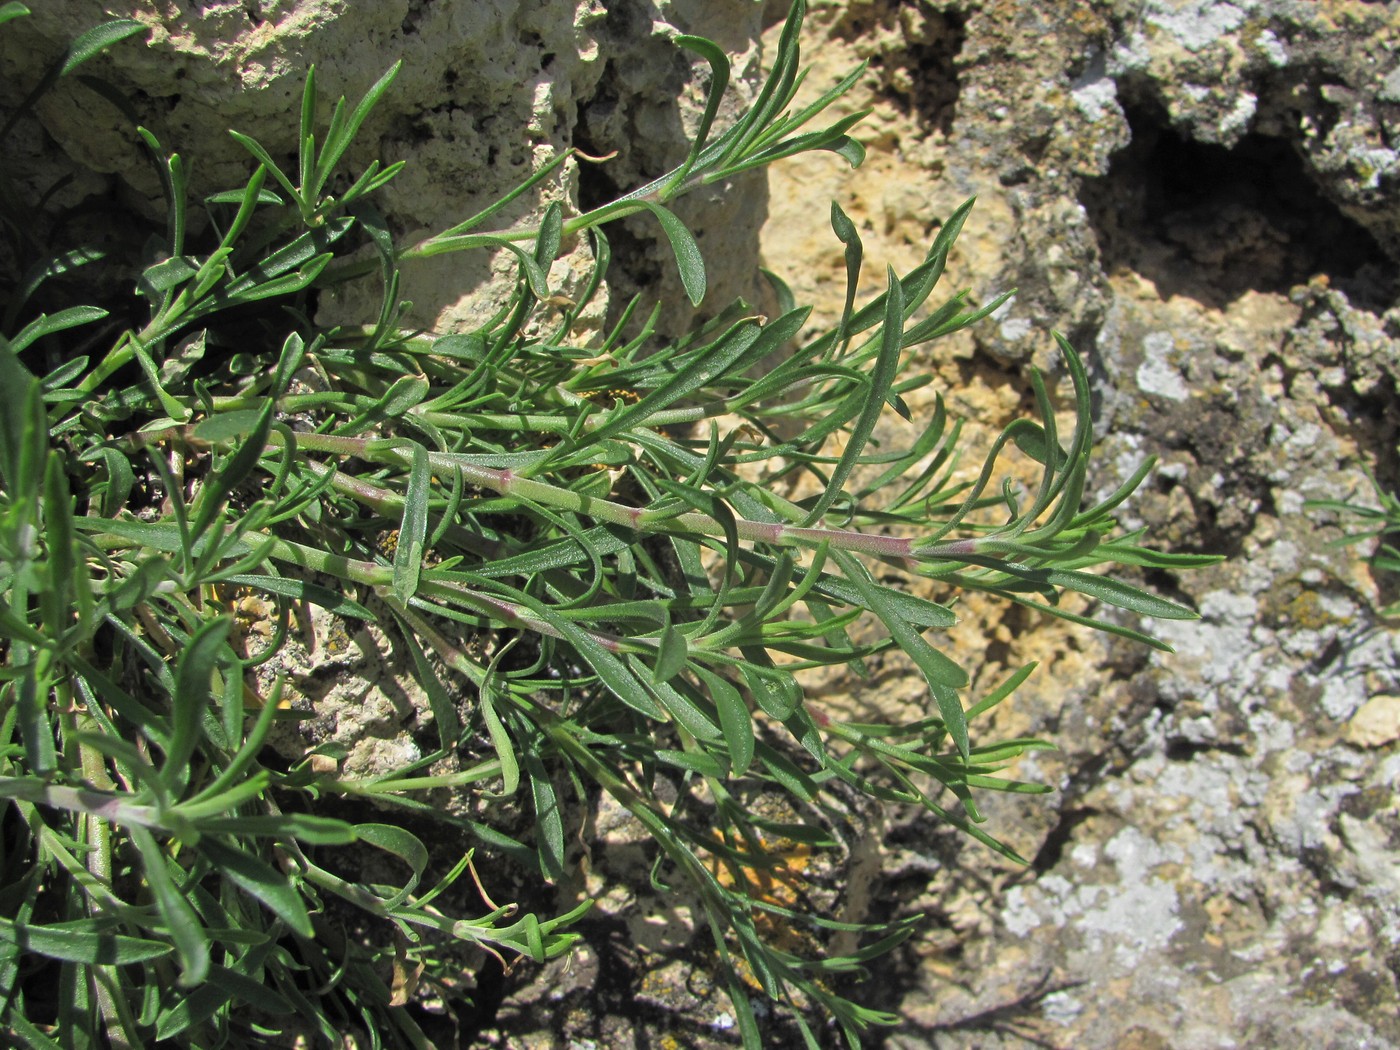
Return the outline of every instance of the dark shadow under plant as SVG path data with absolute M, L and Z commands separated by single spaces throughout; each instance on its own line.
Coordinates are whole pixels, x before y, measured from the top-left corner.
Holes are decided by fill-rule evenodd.
M 799 0 L 761 93 L 730 128 L 714 126 L 730 68 L 721 49 L 701 37 L 675 38 L 709 65 L 710 95 L 693 147 L 678 169 L 614 202 L 576 216 L 553 204 L 536 227 L 491 231 L 500 210 L 562 172 L 564 154 L 482 213 L 414 245 L 399 246 L 370 199 L 400 166 L 342 172 L 349 145 L 398 70 L 319 126 L 313 72 L 307 75 L 295 171 L 237 132 L 255 164 L 247 185 L 191 202 L 183 159 L 140 131 L 163 176 L 170 215 L 157 255 L 127 277 L 130 297 L 35 313 L 35 292 L 116 264 L 86 244 L 40 244 L 22 213 L 3 216 L 16 260 L 0 356 L 0 744 L 0 797 L 7 801 L 0 897 L 0 1028 L 22 1046 L 287 1045 L 299 1035 L 333 1044 L 429 1046 L 406 1003 L 462 1000 L 462 948 L 542 962 L 571 951 L 587 901 L 551 917 L 491 903 L 492 872 L 507 864 L 539 883 L 564 880 L 579 812 L 605 791 L 651 834 L 661 874 L 699 900 L 744 1045 L 761 1045 L 752 989 L 787 1007 L 811 1046 L 829 1023 L 854 1047 L 867 1026 L 898 1021 L 837 992 L 841 980 L 914 933 L 917 916 L 879 927 L 840 923 L 759 892 L 777 841 L 829 851 L 840 792 L 923 806 L 1007 858 L 1021 859 L 980 826 L 978 792 L 1047 790 L 997 775 L 1039 740 L 974 741 L 970 728 L 1032 672 L 1025 666 L 986 696 L 968 696 L 969 675 L 931 640 L 955 615 L 908 585 L 931 579 L 953 592 L 976 590 L 1164 649 L 1147 635 L 1093 615 L 1096 604 L 1169 619 L 1193 613 L 1094 569 L 1103 566 L 1179 570 L 1211 559 L 1150 552 L 1112 517 L 1151 464 L 1101 504 L 1084 505 L 1091 439 L 1088 377 L 1062 339 L 1075 425 L 1062 435 L 1047 387 L 1033 376 L 1038 418 L 1011 422 L 972 479 L 955 471 L 958 428 L 942 407 L 914 421 L 904 397 L 930 380 L 909 370 L 907 352 L 966 328 L 1005 300 L 972 308 L 963 293 L 929 303 L 972 202 L 948 214 L 924 261 L 858 308 L 859 235 L 837 206 L 831 224 L 848 251 L 847 307 L 834 329 L 799 342 L 810 311 L 790 301 L 770 320 L 737 302 L 675 342 L 659 341 L 634 301 L 614 330 L 583 346 L 571 334 L 609 267 L 608 224 L 631 214 L 653 217 L 671 245 L 690 300 L 705 296 L 705 268 L 694 239 L 667 207 L 678 195 L 803 151 L 825 148 L 859 164 L 854 115 L 809 129 L 860 71 L 797 112 Z M 269 666 L 310 606 L 372 624 L 406 653 L 430 710 L 437 746 L 413 765 L 376 778 L 344 777 L 325 751 L 281 762 L 265 743 L 294 714 Z M 405 260 L 464 250 L 513 252 L 520 276 L 510 303 L 469 332 L 440 336 L 404 329 L 398 275 Z M 907 726 L 846 723 L 808 703 L 804 669 L 854 666 L 890 650 L 906 654 L 928 683 L 930 714 Z M 351 279 L 379 281 L 383 305 L 359 327 L 316 325 L 315 293 Z M 562 301 L 548 283 L 551 262 L 584 237 L 597 264 L 581 293 Z M 229 594 L 255 595 L 274 610 L 260 647 L 236 643 Z M 78 40 L 46 84 L 141 27 L 114 21 Z M 345 877 L 351 844 L 408 872 L 397 885 Z M 444 873 L 410 826 L 436 826 L 470 844 Z M 1031 491 L 997 480 L 998 457 L 1014 448 L 1040 468 Z M 771 937 L 772 917 L 806 931 L 818 951 L 798 952 Z M 793 820 L 767 818 L 745 803 L 758 792 L 786 798 Z M 529 832 L 491 820 L 503 799 L 527 808 Z M 486 801 L 469 819 L 440 804 L 445 792 Z M 887 412 L 903 418 L 903 444 L 878 441 Z

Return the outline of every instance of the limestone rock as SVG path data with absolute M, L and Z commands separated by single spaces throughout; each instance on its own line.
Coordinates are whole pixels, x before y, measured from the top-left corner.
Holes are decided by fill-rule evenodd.
M 1400 696 L 1385 694 L 1371 698 L 1358 709 L 1348 722 L 1343 732 L 1344 740 L 1354 745 L 1367 748 L 1379 748 L 1400 739 Z
M 820 85 L 869 56 L 874 66 L 850 104 L 875 107 L 865 133 L 873 155 L 860 173 L 813 160 L 772 173 L 774 208 L 762 249 L 798 292 L 838 310 L 840 252 L 833 236 L 801 220 L 834 196 L 860 226 L 871 273 L 909 266 L 931 221 L 975 192 L 979 198 L 946 280 L 980 298 L 1019 288 L 993 322 L 910 363 L 933 374 L 937 391 L 991 429 L 1021 408 L 998 395 L 1027 364 L 1057 371 L 1049 327 L 1064 330 L 1092 364 L 1104 495 L 1150 454 L 1161 464 L 1125 514 L 1166 548 L 1228 554 L 1222 566 L 1152 580 L 1199 609 L 1203 620 L 1149 627 L 1177 650 L 1170 656 L 1033 620 L 990 603 L 969 603 L 953 639 L 956 653 L 1004 652 L 973 689 L 1033 657 L 1042 668 L 996 715 L 996 734 L 1046 736 L 1062 749 L 1017 764 L 1016 775 L 1055 786 L 1058 801 L 1003 799 L 988 805 L 989 826 L 1034 863 L 1027 872 L 1008 868 L 922 815 L 890 822 L 872 894 L 887 914 L 928 913 L 931 932 L 865 986 L 913 1023 L 883 1039 L 887 1047 L 1061 1046 L 1400 1045 L 1397 1017 L 1397 768 L 1387 697 L 1396 693 L 1400 640 L 1377 613 L 1387 600 L 1354 548 L 1335 548 L 1333 519 L 1304 509 L 1306 499 L 1367 498 L 1365 468 L 1396 484 L 1398 342 L 1395 142 L 1397 21 L 1387 7 L 1350 2 L 891 3 L 839 0 L 817 6 L 810 38 Z M 881 695 L 902 696 L 887 669 Z M 818 263 L 785 271 L 790 257 Z

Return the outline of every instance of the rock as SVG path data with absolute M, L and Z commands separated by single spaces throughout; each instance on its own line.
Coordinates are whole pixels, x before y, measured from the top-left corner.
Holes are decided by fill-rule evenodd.
M 1343 739 L 1356 746 L 1366 748 L 1378 748 L 1400 739 L 1400 695 L 1380 695 L 1372 698 L 1362 705 L 1348 721 L 1343 730 Z
M 445 5 L 406 0 L 352 5 L 343 0 L 220 2 L 184 8 L 143 0 L 126 7 L 127 15 L 150 26 L 146 45 L 130 40 L 85 68 L 111 82 L 165 147 L 192 162 L 191 196 L 242 186 L 252 168 L 251 158 L 226 132 L 231 127 L 259 140 L 275 158 L 295 162 L 298 110 L 308 67 L 315 66 L 322 125 L 342 94 L 353 104 L 398 59 L 403 63 L 397 79 L 366 124 L 345 163 L 357 170 L 374 158 L 408 163 L 376 200 L 401 240 L 409 243 L 472 216 L 560 152 L 576 147 L 593 156 L 618 155 L 604 164 L 567 163 L 562 174 L 497 217 L 494 229 L 531 222 L 555 199 L 575 213 L 654 178 L 686 156 L 686 128 L 697 120 L 705 99 L 688 83 L 690 62 L 669 37 L 701 23 L 736 51 L 734 83 L 741 97 L 755 78 L 760 11 L 751 2 L 726 3 L 558 0 L 522 5 L 499 0 Z M 11 178 L 39 192 L 59 181 L 75 162 L 107 177 L 90 176 L 64 191 L 73 203 L 113 196 L 159 220 L 166 209 L 140 139 L 114 106 L 67 77 L 39 106 L 46 136 L 12 164 Z M 442 331 L 469 329 L 491 314 L 517 278 L 514 262 L 474 253 L 439 257 L 407 267 L 402 295 L 415 303 L 414 319 Z M 0 33 L 0 101 L 12 107 L 76 34 L 109 18 L 96 0 L 50 0 Z M 754 294 L 757 279 L 751 264 L 764 197 L 762 180 L 749 179 L 724 192 L 724 204 L 706 201 L 708 228 L 694 230 L 708 260 L 715 298 Z M 616 276 L 625 287 L 676 300 L 680 280 L 658 228 L 638 222 L 630 227 L 645 255 L 622 253 Z M 325 317 L 361 321 L 380 293 L 370 288 L 325 298 Z M 559 275 L 563 295 L 581 286 L 586 267 L 562 265 Z M 565 246 L 586 263 L 587 244 Z M 667 321 L 680 328 L 689 314 L 683 309 Z M 698 201 L 679 209 L 693 217 Z
M 896 3 L 825 4 L 810 37 L 820 85 L 870 55 L 878 64 L 851 105 L 873 107 L 870 162 L 852 174 L 814 157 L 772 173 L 774 209 L 762 238 L 767 263 L 832 311 L 839 255 L 809 221 L 831 195 L 861 224 L 869 270 L 908 267 L 918 215 L 898 203 L 923 194 L 938 216 L 974 192 L 979 198 L 946 280 L 978 297 L 1019 289 L 990 325 L 913 357 L 947 399 L 977 420 L 972 444 L 1022 407 L 989 394 L 1029 365 L 1056 371 L 1048 328 L 1065 330 L 1093 367 L 1101 465 L 1095 491 L 1105 495 L 1149 454 L 1161 458 L 1155 477 L 1125 508 L 1125 521 L 1169 549 L 1226 553 L 1224 565 L 1155 580 L 1202 611 L 1202 621 L 1152 625 L 1177 652 L 1158 654 L 972 602 L 951 639 L 955 655 L 1003 650 L 1005 664 L 982 667 L 981 684 L 1033 657 L 1042 669 L 998 710 L 990 734 L 1045 736 L 1062 749 L 1018 764 L 1016 775 L 1056 787 L 1056 796 L 991 800 L 987 826 L 1034 862 L 1027 872 L 1007 867 L 922 815 L 893 820 L 871 893 L 888 914 L 929 913 L 929 941 L 878 967 L 868 988 L 914 1024 L 884 1040 L 897 1048 L 1000 1046 L 1023 1040 L 1058 1046 L 1400 1045 L 1399 917 L 1388 873 L 1400 867 L 1393 733 L 1398 638 L 1377 615 L 1385 601 L 1355 548 L 1336 548 L 1334 518 L 1305 510 L 1306 499 L 1368 498 L 1367 468 L 1397 483 L 1397 227 L 1400 193 L 1388 151 L 1397 131 L 1394 15 L 1361 3 L 933 4 L 947 28 L 939 44 L 906 33 Z M 939 70 L 951 108 L 920 112 L 899 89 L 914 69 Z M 887 666 L 881 693 L 902 695 Z

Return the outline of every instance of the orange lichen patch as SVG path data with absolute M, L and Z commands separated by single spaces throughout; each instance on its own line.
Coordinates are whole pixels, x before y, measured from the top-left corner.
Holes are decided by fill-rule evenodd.
M 739 853 L 755 858 L 753 867 L 727 862 L 717 854 L 711 858 L 711 869 L 720 883 L 728 888 L 739 888 L 753 899 L 783 907 L 791 907 L 800 900 L 803 884 L 803 873 L 811 856 L 811 847 L 782 839 L 772 845 L 760 838 L 760 849 L 756 852 L 746 843 L 738 846 Z
M 399 536 L 399 529 L 383 530 L 376 536 L 375 548 L 378 553 L 387 559 L 393 559 L 397 551 Z
M 725 842 L 728 846 L 754 861 L 752 865 L 715 854 L 709 860 L 710 869 L 721 886 L 736 890 L 756 903 L 751 912 L 755 928 L 763 940 L 779 950 L 801 955 L 810 954 L 820 947 L 810 932 L 794 928 L 786 918 L 765 910 L 761 904 L 797 911 L 804 906 L 807 882 L 806 876 L 812 856 L 811 846 L 782 839 L 771 842 L 760 838 L 758 850 L 745 842 Z M 741 978 L 756 990 L 761 987 L 740 958 L 735 961 Z M 716 841 L 723 841 L 716 832 Z
M 635 404 L 641 400 L 641 395 L 634 390 L 617 388 L 605 390 L 590 390 L 580 392 L 580 396 L 589 401 L 596 404 L 602 404 L 609 400 L 616 401 L 620 400 L 628 404 Z

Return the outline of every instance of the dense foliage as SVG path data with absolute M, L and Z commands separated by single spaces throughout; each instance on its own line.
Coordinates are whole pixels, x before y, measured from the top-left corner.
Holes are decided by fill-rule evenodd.
M 1005 300 L 970 306 L 962 293 L 931 301 L 971 202 L 948 214 L 923 262 L 865 305 L 855 303 L 862 249 L 855 225 L 833 205 L 832 228 L 847 250 L 847 307 L 833 330 L 799 341 L 810 313 L 778 286 L 782 310 L 770 319 L 737 302 L 670 342 L 636 301 L 597 339 L 575 340 L 585 309 L 606 287 L 609 222 L 650 216 L 671 244 L 690 300 L 705 296 L 705 267 L 694 239 L 667 205 L 688 191 L 812 148 L 861 162 L 852 116 L 810 129 L 860 71 L 797 112 L 799 0 L 761 94 L 730 128 L 714 128 L 729 64 L 710 40 L 676 37 L 709 67 L 709 100 L 690 154 L 678 169 L 608 205 L 574 216 L 552 205 L 537 226 L 490 232 L 502 211 L 578 160 L 563 154 L 491 208 L 418 244 L 398 245 L 372 198 L 400 166 L 341 170 L 360 126 L 395 79 L 393 68 L 352 108 L 340 102 L 323 129 L 308 73 L 293 164 L 234 132 L 252 158 L 246 185 L 191 201 L 185 161 L 145 129 L 133 129 L 162 172 L 169 214 L 138 267 L 63 237 L 68 226 L 47 202 L 7 202 L 8 276 L 0 365 L 0 798 L 6 799 L 0 896 L 0 1029 L 22 1046 L 285 1046 L 298 1032 L 327 1044 L 428 1046 L 410 1003 L 469 998 L 462 946 L 542 962 L 570 951 L 589 900 L 553 916 L 490 903 L 506 865 L 538 884 L 566 879 L 583 813 L 605 792 L 653 837 L 656 879 L 699 902 L 745 1045 L 760 1045 L 753 991 L 787 1005 L 810 1042 L 831 1022 L 854 1044 L 865 1027 L 895 1021 L 844 996 L 842 979 L 913 932 L 916 915 L 886 927 L 851 927 L 760 891 L 780 845 L 832 851 L 838 798 L 851 794 L 924 806 L 1006 856 L 1015 855 L 979 826 L 978 791 L 1042 791 L 997 775 L 1038 740 L 975 741 L 975 723 L 1031 672 L 1027 666 L 987 696 L 966 696 L 970 676 L 932 641 L 955 620 L 948 603 L 917 596 L 925 580 L 952 594 L 973 590 L 1157 645 L 1094 606 L 1185 618 L 1190 612 L 1092 567 L 1184 567 L 1206 559 L 1150 553 L 1112 517 L 1148 468 L 1098 505 L 1084 505 L 1092 433 L 1086 371 L 1062 339 L 1075 423 L 1062 435 L 1047 387 L 1034 379 L 1038 418 L 1013 421 L 977 473 L 958 470 L 957 428 L 942 408 L 914 420 L 904 397 L 930 379 L 908 368 L 908 351 L 962 330 Z M 376 633 L 406 657 L 436 736 L 417 763 L 376 778 L 345 776 L 335 747 L 273 748 L 268 741 L 310 714 L 280 668 L 314 614 Z M 509 304 L 468 331 L 443 335 L 405 328 L 399 268 L 407 260 L 453 251 L 512 251 L 520 277 Z M 928 682 L 929 715 L 907 726 L 845 723 L 807 702 L 804 670 L 854 666 L 891 649 L 907 655 Z M 346 281 L 378 281 L 383 306 L 359 328 L 318 324 L 316 295 Z M 6 125 L 6 134 L 51 84 L 142 27 L 118 20 L 82 36 Z M 583 240 L 596 265 L 581 291 L 551 288 L 550 264 Z M 1040 468 L 1030 492 L 998 477 L 998 458 L 1015 450 Z M 772 916 L 807 933 L 804 952 L 773 936 Z M 439 869 L 442 842 L 461 842 L 456 863 Z M 862 945 L 843 954 L 823 947 L 837 933 Z M 892 412 L 908 438 L 882 441 Z M 396 885 L 376 880 L 396 863 L 408 874 Z

